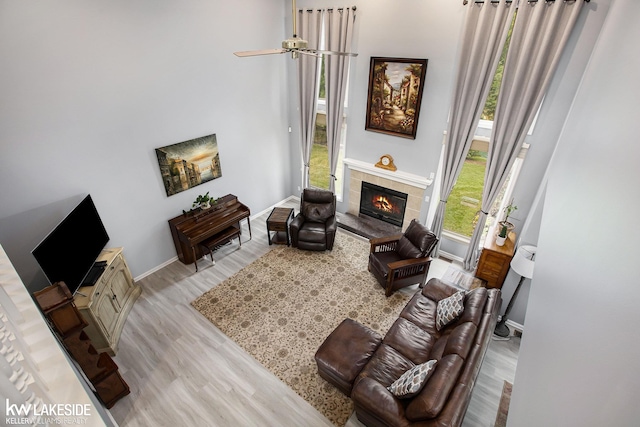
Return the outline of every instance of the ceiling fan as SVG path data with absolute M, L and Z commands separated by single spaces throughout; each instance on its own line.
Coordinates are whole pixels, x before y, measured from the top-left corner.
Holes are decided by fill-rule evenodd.
M 281 48 L 249 51 L 244 51 L 234 52 L 235 55 L 239 57 L 246 57 L 264 55 L 281 54 L 291 52 L 292 58 L 296 59 L 301 54 L 319 57 L 324 54 L 351 56 L 357 56 L 357 53 L 321 50 L 308 48 L 308 42 L 297 36 L 296 18 L 297 14 L 296 1 L 292 0 L 292 10 L 293 36 L 283 41 Z

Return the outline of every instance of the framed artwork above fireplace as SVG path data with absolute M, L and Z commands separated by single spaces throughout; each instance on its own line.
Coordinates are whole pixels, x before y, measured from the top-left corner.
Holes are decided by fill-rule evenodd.
M 387 58 L 381 57 L 371 57 L 365 130 L 383 133 L 408 138 L 415 139 L 427 67 L 428 59 Z

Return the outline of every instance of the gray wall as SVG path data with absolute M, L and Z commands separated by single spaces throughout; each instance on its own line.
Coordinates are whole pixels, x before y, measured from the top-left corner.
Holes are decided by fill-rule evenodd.
M 537 258 L 527 312 L 527 328 L 522 341 L 508 421 L 508 426 L 629 426 L 638 424 L 640 409 L 634 399 L 640 392 L 640 346 L 637 327 L 637 303 L 640 299 L 637 274 L 637 243 L 640 239 L 637 215 L 640 204 L 637 187 L 640 177 L 637 166 L 640 150 L 637 140 L 638 94 L 640 90 L 640 57 L 634 53 L 640 33 L 637 19 L 640 14 L 640 3 L 633 0 L 614 0 L 563 129 L 549 173 L 539 236 Z
M 209 191 L 214 197 L 233 193 L 256 213 L 290 195 L 285 57 L 236 58 L 231 52 L 278 46 L 283 38 L 285 9 L 283 1 L 245 0 L 242 9 L 232 2 L 147 0 L 22 2 L 1 0 L 0 27 L 0 190 L 0 241 L 16 266 L 27 284 L 37 275 L 29 252 L 50 226 L 56 224 L 74 205 L 66 202 L 91 193 L 111 238 L 108 246 L 123 246 L 134 277 L 140 275 L 176 256 L 166 221 L 189 208 L 197 195 Z M 154 148 L 216 133 L 223 177 L 167 198 L 164 192 Z

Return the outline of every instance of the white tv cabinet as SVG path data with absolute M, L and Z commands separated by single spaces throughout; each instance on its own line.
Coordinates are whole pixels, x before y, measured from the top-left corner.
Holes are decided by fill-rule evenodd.
M 88 324 L 84 329 L 98 352 L 106 352 L 113 357 L 117 351 L 117 347 L 124 324 L 135 301 L 141 293 L 141 287 L 134 283 L 131 273 L 122 253 L 123 247 L 103 250 L 97 260 L 106 262 L 106 268 L 93 286 L 80 287 L 73 298 L 76 306 Z

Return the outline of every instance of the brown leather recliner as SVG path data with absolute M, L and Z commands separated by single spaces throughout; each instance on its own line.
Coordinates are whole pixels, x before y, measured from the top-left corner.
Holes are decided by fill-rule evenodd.
M 430 254 L 438 242 L 438 238 L 420 223 L 413 219 L 403 234 L 389 237 L 375 238 L 370 240 L 370 252 L 368 270 L 373 274 L 384 289 L 387 297 L 400 288 L 417 284 L 424 287 L 431 261 Z
M 308 250 L 322 251 L 327 250 L 332 250 L 337 229 L 337 221 L 335 216 L 336 208 L 336 196 L 331 191 L 312 189 L 304 189 L 301 198 L 300 212 L 292 221 L 290 225 L 290 234 L 293 247 Z

